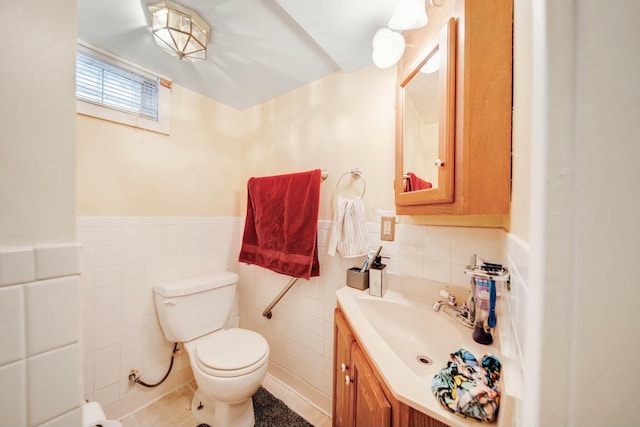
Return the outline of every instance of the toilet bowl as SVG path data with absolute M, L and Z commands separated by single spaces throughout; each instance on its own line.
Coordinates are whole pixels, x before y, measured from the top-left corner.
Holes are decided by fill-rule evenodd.
M 240 328 L 222 329 L 233 305 L 238 274 L 222 272 L 210 275 L 154 285 L 154 299 L 161 328 L 167 340 L 173 342 L 182 342 L 187 353 L 197 386 L 191 409 L 195 419 L 212 427 L 252 427 L 255 421 L 252 396 L 259 388 L 267 372 L 269 356 L 269 346 L 265 339 L 256 332 Z
M 213 422 L 212 426 L 227 426 L 240 427 L 253 425 L 255 419 L 251 397 L 259 388 L 266 374 L 268 366 L 269 348 L 265 339 L 260 335 L 252 331 L 235 328 L 227 330 L 219 330 L 208 335 L 184 344 L 187 352 L 198 387 L 198 391 L 192 403 L 192 410 L 196 419 L 203 423 Z

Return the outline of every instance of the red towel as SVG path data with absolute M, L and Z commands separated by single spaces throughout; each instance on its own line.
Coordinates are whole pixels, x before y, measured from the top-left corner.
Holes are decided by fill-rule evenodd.
M 317 228 L 321 174 L 321 170 L 317 169 L 313 171 L 249 179 L 247 209 L 243 239 L 238 261 L 260 266 L 282 274 L 308 279 L 320 274 L 317 245 Z
M 433 188 L 431 183 L 420 178 L 412 172 L 408 172 L 408 177 L 409 175 L 408 181 L 409 187 L 407 191 L 412 191 Z

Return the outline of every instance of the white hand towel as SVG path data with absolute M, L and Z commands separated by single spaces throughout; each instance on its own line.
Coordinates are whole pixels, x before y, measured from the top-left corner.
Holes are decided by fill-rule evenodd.
M 361 197 L 353 199 L 345 199 L 339 196 L 334 217 L 331 233 L 328 251 L 329 255 L 335 255 L 336 250 L 344 257 L 356 257 L 367 255 L 369 251 L 369 246 L 364 211 L 364 203 Z

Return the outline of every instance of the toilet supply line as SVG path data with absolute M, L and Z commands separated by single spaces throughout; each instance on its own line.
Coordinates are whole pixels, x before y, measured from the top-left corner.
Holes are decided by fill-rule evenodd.
M 175 355 L 181 351 L 178 348 L 178 344 L 179 343 L 175 342 L 171 356 L 170 364 L 168 370 L 164 376 L 161 380 L 154 384 L 149 384 L 143 381 L 137 370 L 133 369 L 129 373 L 128 377 L 130 385 L 139 384 L 145 387 L 150 388 L 156 387 L 163 383 L 168 377 L 172 369 L 174 361 Z

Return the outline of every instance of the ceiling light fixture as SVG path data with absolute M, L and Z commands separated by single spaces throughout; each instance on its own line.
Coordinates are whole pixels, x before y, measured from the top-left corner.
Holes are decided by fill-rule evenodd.
M 401 0 L 396 7 L 388 23 L 389 28 L 396 30 L 406 30 L 419 28 L 427 24 L 428 19 L 424 0 Z
M 207 40 L 210 28 L 202 18 L 193 11 L 176 3 L 166 0 L 149 6 L 154 40 L 159 47 L 169 54 L 183 60 L 193 62 L 206 59 Z

